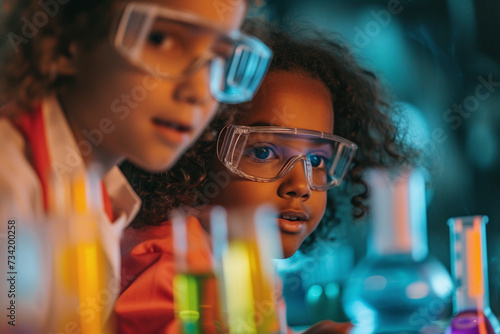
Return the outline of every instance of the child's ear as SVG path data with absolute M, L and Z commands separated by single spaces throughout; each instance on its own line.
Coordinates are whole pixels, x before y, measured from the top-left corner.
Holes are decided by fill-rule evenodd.
M 64 52 L 60 48 L 56 38 L 47 36 L 42 39 L 39 44 L 40 50 L 40 62 L 39 64 L 41 73 L 47 76 L 50 81 L 54 81 L 59 77 L 69 77 L 74 76 L 76 72 L 75 67 L 75 62 L 77 50 L 76 43 L 71 43 L 65 48 Z
M 71 42 L 68 46 L 67 53 L 57 53 L 56 57 L 52 66 L 54 66 L 53 72 L 55 71 L 56 76 L 74 76 L 76 73 L 76 68 L 75 63 L 77 58 L 78 50 L 77 44 L 75 42 Z

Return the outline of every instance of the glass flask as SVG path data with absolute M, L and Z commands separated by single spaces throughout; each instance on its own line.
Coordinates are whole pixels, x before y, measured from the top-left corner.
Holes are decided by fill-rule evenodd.
M 315 323 L 324 320 L 332 320 L 338 322 L 348 321 L 344 313 L 341 300 L 344 289 L 344 283 L 352 270 L 354 261 L 354 251 L 351 246 L 346 243 L 340 242 L 327 242 L 319 240 L 311 258 L 305 260 L 301 269 L 302 285 L 307 288 L 306 299 L 307 310 L 312 321 L 311 323 Z
M 345 311 L 355 326 L 351 332 L 356 334 L 383 333 L 435 333 L 444 331 L 437 325 L 449 315 L 451 306 L 452 281 L 447 271 L 441 263 L 428 254 L 426 231 L 425 182 L 421 171 L 408 169 L 399 171 L 394 170 L 374 169 L 367 172 L 365 177 L 371 192 L 370 196 L 372 221 L 368 244 L 367 256 L 358 263 L 347 282 L 343 303 Z
M 450 228 L 451 255 L 452 273 L 455 286 L 453 302 L 454 317 L 446 332 L 448 334 L 465 334 L 474 333 L 481 334 L 500 333 L 500 327 L 497 319 L 490 309 L 489 298 L 487 260 L 485 226 L 489 218 L 485 216 L 469 216 L 448 219 L 448 224 Z

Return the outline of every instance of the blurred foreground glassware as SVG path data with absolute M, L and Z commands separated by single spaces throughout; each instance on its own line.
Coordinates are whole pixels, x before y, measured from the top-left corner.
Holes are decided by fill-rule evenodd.
M 428 255 L 426 227 L 425 183 L 422 173 L 418 170 L 405 170 L 401 171 L 374 169 L 367 172 L 365 178 L 370 188 L 372 222 L 367 257 L 357 265 L 348 281 L 343 299 L 343 303 L 346 313 L 355 325 L 351 332 L 356 334 L 383 333 L 419 333 L 435 326 L 434 322 L 444 319 L 449 313 L 452 283 L 448 272 L 436 259 Z
M 100 193 L 101 185 L 98 177 L 91 172 L 87 174 L 82 170 L 74 173 L 66 174 L 48 183 L 48 210 L 36 218 L 20 217 L 14 224 L 16 232 L 15 249 L 11 259 L 10 270 L 15 291 L 12 296 L 16 303 L 16 324 L 5 329 L 3 321 L 0 327 L 0 333 L 60 333 L 77 332 L 83 334 L 100 334 L 114 332 L 105 324 L 114 301 L 113 293 L 103 286 L 110 276 L 110 270 L 105 267 L 106 259 L 97 229 L 96 202 L 101 200 Z
M 218 299 L 218 288 L 212 259 L 210 257 L 210 241 L 208 237 L 204 239 L 205 233 L 197 233 L 192 229 L 200 226 L 194 226 L 195 221 L 187 220 L 177 212 L 172 221 L 173 240 L 176 265 L 176 275 L 173 282 L 175 309 L 175 315 L 181 322 L 183 334 L 212 334 L 225 332 L 225 324 L 222 320 L 220 305 Z
M 277 221 L 277 213 L 272 209 L 266 206 L 255 208 L 249 208 L 233 209 L 227 212 L 222 208 L 218 207 L 213 209 L 210 216 L 210 230 L 216 269 L 221 287 L 220 291 L 223 308 L 228 324 L 229 334 L 263 334 L 286 333 L 286 326 L 284 316 L 280 311 L 278 300 L 281 296 L 281 290 L 276 288 L 275 268 L 272 259 L 282 257 L 282 251 Z
M 113 333 L 112 324 L 107 322 L 116 291 L 112 287 L 112 271 L 109 265 L 102 243 L 98 226 L 100 217 L 97 209 L 102 202 L 101 191 L 101 183 L 97 173 L 91 169 L 87 171 L 77 171 L 60 179 L 52 185 L 51 204 L 48 226 L 51 242 L 46 246 L 51 248 L 52 272 L 50 302 L 49 333 L 64 333 L 70 331 L 77 331 L 83 334 L 94 334 Z
M 45 331 L 46 321 L 49 310 L 49 291 L 51 276 L 50 268 L 51 264 L 50 257 L 47 247 L 50 241 L 47 231 L 47 222 L 44 217 L 32 218 L 18 216 L 8 221 L 5 239 L 0 241 L 2 248 L 6 253 L 4 258 L 0 260 L 2 276 L 0 283 L 0 291 L 5 292 L 0 299 L 3 311 L 0 326 L 0 333 L 22 334 L 27 333 L 40 333 Z
M 452 273 L 455 286 L 453 302 L 454 317 L 446 332 L 448 334 L 483 334 L 500 333 L 500 327 L 497 319 L 490 309 L 489 298 L 485 224 L 489 221 L 487 216 L 467 216 L 448 219 L 448 224 L 450 228 L 451 254 Z

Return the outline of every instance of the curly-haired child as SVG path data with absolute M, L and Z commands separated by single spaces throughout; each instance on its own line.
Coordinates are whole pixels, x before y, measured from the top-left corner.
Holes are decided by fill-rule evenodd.
M 251 102 L 234 106 L 225 106 L 202 137 L 169 172 L 160 174 L 152 174 L 142 171 L 128 162 L 121 167 L 143 200 L 142 210 L 125 234 L 122 250 L 123 260 L 122 265 L 125 281 L 115 309 L 119 317 L 120 329 L 123 333 L 132 333 L 140 328 L 144 332 L 173 333 L 179 330 L 174 314 L 172 279 L 175 273 L 173 257 L 170 215 L 174 209 L 210 205 L 220 205 L 227 208 L 272 204 L 278 211 L 277 223 L 280 229 L 284 256 L 289 257 L 302 246 L 304 250 L 312 246 L 317 238 L 330 236 L 329 230 L 341 219 L 336 213 L 338 200 L 328 190 L 340 184 L 344 176 L 353 192 L 350 200 L 355 218 L 361 218 L 367 210 L 363 203 L 368 195 L 368 188 L 360 176 L 367 167 L 397 165 L 410 161 L 412 156 L 397 140 L 397 130 L 390 117 L 391 107 L 384 99 L 375 75 L 359 66 L 345 45 L 319 34 L 315 36 L 285 32 L 269 27 L 262 29 L 260 23 L 252 28 L 273 51 L 274 57 L 269 70 L 257 95 Z M 349 326 L 325 322 L 312 327 L 306 333 L 328 333 L 345 331 Z M 205 231 L 199 221 L 192 217 L 187 224 L 193 237 L 202 240 Z M 211 255 L 208 247 L 196 255 L 201 261 Z

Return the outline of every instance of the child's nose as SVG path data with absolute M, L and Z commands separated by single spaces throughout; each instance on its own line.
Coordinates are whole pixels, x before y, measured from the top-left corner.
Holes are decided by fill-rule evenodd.
M 177 84 L 175 91 L 175 98 L 179 101 L 190 104 L 195 105 L 201 105 L 212 99 L 210 91 L 210 66 L 208 61 L 206 64 L 195 73 L 180 80 Z
M 279 195 L 284 198 L 289 197 L 294 197 L 299 198 L 305 201 L 309 199 L 311 195 L 311 192 L 304 167 L 305 161 L 298 161 L 289 173 L 282 178 L 280 186 L 278 190 Z

